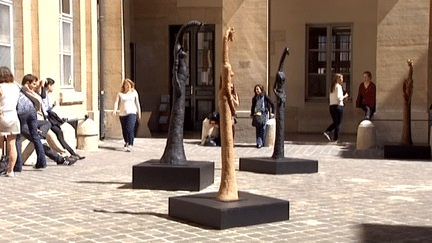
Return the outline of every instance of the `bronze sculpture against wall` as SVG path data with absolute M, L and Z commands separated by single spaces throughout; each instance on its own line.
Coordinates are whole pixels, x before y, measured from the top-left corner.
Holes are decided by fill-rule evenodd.
M 276 138 L 274 148 L 274 152 L 272 158 L 276 159 L 280 159 L 284 158 L 284 139 L 285 127 L 284 123 L 285 119 L 285 110 L 286 96 L 284 88 L 285 78 L 286 80 L 285 74 L 283 71 L 283 67 L 286 56 L 289 55 L 289 48 L 285 48 L 281 58 L 273 90 L 277 97 L 276 123 Z
M 174 52 L 173 75 L 172 79 L 173 91 L 173 100 L 167 141 L 164 153 L 160 161 L 161 163 L 174 164 L 182 164 L 186 163 L 186 158 L 183 143 L 184 122 L 185 112 L 185 83 L 189 76 L 186 65 L 187 54 L 180 44 L 183 39 L 183 36 L 186 31 L 191 28 L 196 28 L 202 25 L 199 21 L 191 21 L 181 27 L 177 35 L 174 47 Z

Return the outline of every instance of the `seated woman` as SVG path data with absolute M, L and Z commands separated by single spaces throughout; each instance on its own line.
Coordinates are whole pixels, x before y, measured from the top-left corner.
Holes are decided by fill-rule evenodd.
M 219 114 L 217 111 L 213 111 L 215 112 L 210 113 L 206 119 L 204 119 L 203 124 L 203 129 L 202 140 L 201 145 L 208 146 L 219 146 L 221 145 L 220 136 L 220 127 Z
M 17 106 L 17 111 L 21 127 L 21 135 L 22 135 L 34 143 L 37 156 L 37 160 L 35 168 L 40 169 L 47 167 L 45 155 L 54 160 L 59 165 L 71 165 L 75 163 L 77 159 L 70 157 L 64 157 L 55 152 L 42 141 L 50 127 L 49 122 L 37 120 L 37 110 L 39 110 L 41 105 L 41 98 L 32 90 L 37 86 L 38 78 L 32 74 L 28 74 L 23 77 L 22 83 L 23 87 L 20 93 Z M 14 171 L 22 171 L 22 160 L 21 153 L 18 152 L 17 161 L 15 165 Z M 16 142 L 17 151 L 22 151 L 21 150 L 21 136 L 19 135 Z
M 45 118 L 51 123 L 51 129 L 56 136 L 62 147 L 68 151 L 72 157 L 80 160 L 85 158 L 85 157 L 78 155 L 75 150 L 71 148 L 67 142 L 65 141 L 63 131 L 61 130 L 61 126 L 64 122 L 64 119 L 61 119 L 53 110 L 57 103 L 50 97 L 50 93 L 53 93 L 55 81 L 50 78 L 46 78 L 45 82 L 41 88 L 42 106 L 42 110 Z

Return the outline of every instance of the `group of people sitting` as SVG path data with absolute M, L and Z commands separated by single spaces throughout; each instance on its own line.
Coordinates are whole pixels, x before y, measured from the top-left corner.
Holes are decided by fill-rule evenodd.
M 6 139 L 8 160 L 8 168 L 3 174 L 9 177 L 13 177 L 15 172 L 21 172 L 23 164 L 21 150 L 21 137 L 23 136 L 34 144 L 37 157 L 34 168 L 41 169 L 47 167 L 46 156 L 53 160 L 59 165 L 73 165 L 76 161 L 84 158 L 76 153 L 65 140 L 60 126 L 66 121 L 59 117 L 53 110 L 57 102 L 51 99 L 50 94 L 53 90 L 55 81 L 49 77 L 44 80 L 40 80 L 34 75 L 28 74 L 23 77 L 21 85 L 14 81 L 13 73 L 6 67 L 0 67 L 0 142 L 2 150 L 4 150 L 4 139 Z M 58 142 L 61 146 L 51 146 L 48 144 L 56 144 Z

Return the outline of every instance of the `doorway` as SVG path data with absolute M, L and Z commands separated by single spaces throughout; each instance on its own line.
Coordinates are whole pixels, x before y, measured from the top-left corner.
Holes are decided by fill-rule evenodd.
M 182 45 L 188 54 L 187 69 L 189 72 L 189 77 L 185 84 L 186 88 L 185 105 L 185 116 L 184 129 L 187 131 L 200 131 L 202 120 L 215 109 L 215 71 L 214 64 L 215 42 L 215 25 L 206 24 L 199 29 L 193 29 L 187 32 L 183 36 Z M 173 60 L 173 51 L 176 35 L 181 27 L 181 25 L 172 25 L 169 27 L 170 37 L 170 49 L 169 53 L 170 57 L 170 81 L 171 83 Z M 172 98 L 172 82 L 170 86 Z

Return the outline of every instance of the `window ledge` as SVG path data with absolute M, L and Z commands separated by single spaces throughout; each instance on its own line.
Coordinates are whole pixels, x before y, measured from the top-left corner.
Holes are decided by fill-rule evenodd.
M 80 104 L 84 103 L 85 98 L 83 92 L 77 92 L 73 90 L 62 90 L 60 93 L 61 106 L 62 105 L 71 105 Z

